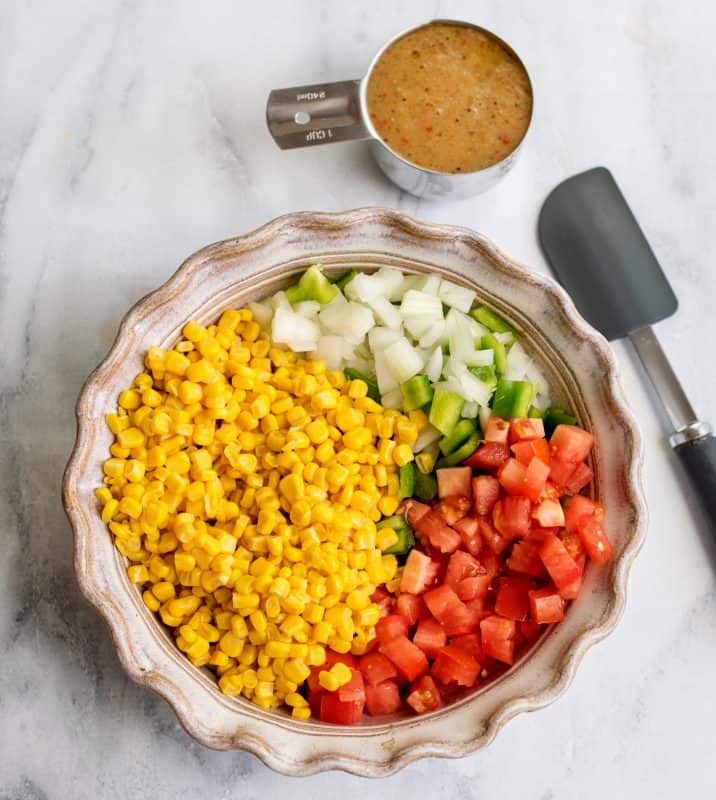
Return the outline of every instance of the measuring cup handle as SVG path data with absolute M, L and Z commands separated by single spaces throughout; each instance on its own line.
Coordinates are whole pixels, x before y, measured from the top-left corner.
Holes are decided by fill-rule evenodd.
M 290 149 L 350 140 L 371 138 L 371 134 L 365 124 L 360 95 L 360 80 L 350 80 L 317 85 L 315 84 L 303 86 L 272 90 L 267 100 L 266 117 L 268 128 L 277 145 L 282 149 Z

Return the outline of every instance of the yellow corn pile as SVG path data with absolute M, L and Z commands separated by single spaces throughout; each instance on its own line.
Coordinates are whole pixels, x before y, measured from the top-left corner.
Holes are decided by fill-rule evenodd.
M 427 420 L 421 411 L 406 416 L 383 408 L 367 396 L 367 384 L 327 370 L 323 361 L 302 359 L 291 352 L 273 346 L 247 309 L 225 311 L 217 325 L 204 327 L 192 321 L 183 328 L 184 338 L 170 351 L 150 347 L 145 360 L 146 368 L 118 398 L 118 412 L 106 415 L 115 440 L 104 466 L 104 485 L 95 492 L 118 550 L 129 560 L 128 579 L 144 587 L 143 600 L 175 632 L 177 645 L 197 667 L 207 665 L 216 670 L 223 693 L 241 694 L 267 709 L 287 703 L 297 718 L 308 718 L 310 711 L 299 690 L 312 668 L 324 664 L 326 646 L 340 652 L 364 653 L 380 613 L 370 598 L 378 584 L 396 585 L 399 579 L 396 557 L 381 555 L 392 531 L 376 531 L 376 522 L 399 506 L 397 467 L 413 459 L 411 446 Z M 342 685 L 349 678 L 336 669 L 320 672 L 325 688 Z

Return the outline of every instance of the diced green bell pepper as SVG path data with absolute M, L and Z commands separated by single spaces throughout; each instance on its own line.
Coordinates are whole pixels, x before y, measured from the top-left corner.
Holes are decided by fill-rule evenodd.
M 292 304 L 304 301 L 315 301 L 323 304 L 327 303 L 338 294 L 338 288 L 330 282 L 318 266 L 314 265 L 304 272 L 298 283 L 290 287 L 286 291 L 287 298 Z
M 408 411 L 419 409 L 428 404 L 433 399 L 433 389 L 429 378 L 425 375 L 420 374 L 412 377 L 400 385 L 404 409 Z
M 377 529 L 386 528 L 390 528 L 394 530 L 398 537 L 398 541 L 381 552 L 387 555 L 392 554 L 398 556 L 405 555 L 415 544 L 415 538 L 412 530 L 403 517 L 397 515 L 381 520 L 376 526 Z
M 476 422 L 472 419 L 461 419 L 455 426 L 451 432 L 440 440 L 439 447 L 444 457 L 458 449 L 472 434 L 476 432 Z
M 534 386 L 531 382 L 523 381 L 512 381 L 500 379 L 497 384 L 491 408 L 492 414 L 503 419 L 520 418 L 527 417 L 534 394 Z
M 494 353 L 494 367 L 498 375 L 505 373 L 507 356 L 505 346 L 492 334 L 487 334 L 482 337 L 481 344 L 482 349 L 492 349 Z
M 457 449 L 437 462 L 436 468 L 451 467 L 460 464 L 475 452 L 480 442 L 480 438 L 479 434 L 475 432 Z
M 514 340 L 518 339 L 519 335 L 508 323 L 495 313 L 487 306 L 483 305 L 473 309 L 469 313 L 474 319 L 492 331 L 500 333 L 508 333 L 512 334 Z
M 561 408 L 548 408 L 544 414 L 544 419 L 545 432 L 548 438 L 559 424 L 566 424 L 573 425 L 577 424 L 577 418 Z
M 401 499 L 404 499 L 412 497 L 414 493 L 416 469 L 414 462 L 409 462 L 399 468 L 399 495 Z
M 416 469 L 414 488 L 414 497 L 423 502 L 431 502 L 437 495 L 437 480 L 433 473 L 424 474 Z
M 368 390 L 368 396 L 376 402 L 380 402 L 380 394 L 377 383 L 357 370 L 347 367 L 343 371 L 348 380 L 360 380 L 366 383 Z
M 528 412 L 528 418 L 535 418 L 544 419 L 544 412 L 534 406 L 531 406 Z
M 468 371 L 489 387 L 490 391 L 494 391 L 497 384 L 497 378 L 494 363 L 493 365 L 468 367 Z
M 459 395 L 443 387 L 438 387 L 435 391 L 430 409 L 429 418 L 430 423 L 445 436 L 449 435 L 452 430 L 458 422 L 464 406 L 464 399 Z

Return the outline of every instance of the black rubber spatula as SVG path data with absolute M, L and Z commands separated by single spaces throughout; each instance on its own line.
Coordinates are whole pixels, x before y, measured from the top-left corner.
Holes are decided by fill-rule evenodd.
M 662 404 L 665 418 L 670 421 L 669 442 L 683 465 L 708 516 L 712 527 L 716 532 L 716 440 L 708 423 L 699 421 L 652 329 L 652 324 L 673 314 L 677 308 L 677 300 L 653 252 L 611 174 L 607 169 L 599 167 L 569 178 L 554 189 L 543 204 L 539 219 L 539 235 L 543 249 L 558 279 L 569 293 L 583 316 L 609 339 L 629 337 Z

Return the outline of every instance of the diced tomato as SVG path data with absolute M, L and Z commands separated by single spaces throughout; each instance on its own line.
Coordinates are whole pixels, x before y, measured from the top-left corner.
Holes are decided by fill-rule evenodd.
M 358 700 L 342 701 L 337 692 L 324 692 L 321 694 L 320 715 L 321 721 L 337 724 L 353 724 L 361 721 L 363 713 L 364 701 Z
M 539 554 L 539 544 L 528 540 L 522 540 L 514 544 L 510 555 L 506 562 L 508 567 L 511 571 L 536 577 L 542 577 L 546 575 L 546 571 Z
M 406 503 L 406 517 L 410 526 L 414 529 L 421 518 L 430 511 L 430 506 L 412 499 Z
M 498 468 L 509 456 L 509 448 L 507 444 L 485 441 L 477 449 L 470 457 L 462 463 L 476 469 L 491 470 Z
M 572 476 L 576 471 L 577 467 L 575 464 L 553 457 L 550 463 L 550 468 L 549 479 L 554 485 L 563 489 L 570 480 Z
M 455 528 L 461 536 L 464 547 L 470 554 L 476 556 L 479 552 L 482 546 L 482 540 L 479 531 L 479 526 L 478 521 L 475 517 L 467 516 L 460 520 L 455 524 Z
M 436 473 L 438 485 L 438 495 L 440 499 L 456 496 L 461 496 L 471 498 L 472 494 L 471 483 L 472 473 L 470 468 L 465 466 L 458 466 L 438 469 Z
M 547 624 L 560 621 L 564 616 L 564 600 L 556 589 L 552 587 L 543 587 L 545 588 L 529 591 L 530 607 L 530 612 L 533 620 L 538 623 Z
M 590 467 L 585 463 L 581 463 L 576 468 L 567 481 L 564 486 L 565 492 L 572 495 L 576 495 L 586 486 L 590 483 L 594 476 L 594 474 Z
M 486 572 L 484 574 L 463 578 L 457 585 L 456 592 L 461 601 L 467 603 L 471 601 L 483 598 L 488 594 L 489 588 L 494 577 Z
M 516 624 L 514 620 L 509 620 L 499 616 L 493 615 L 483 619 L 480 623 L 483 650 L 486 655 L 508 664 L 512 664 L 514 657 L 514 641 L 516 630 Z
M 320 668 L 323 669 L 330 669 L 335 663 L 341 663 L 353 669 L 357 668 L 358 664 L 357 658 L 352 653 L 339 653 L 327 647 L 326 652 L 326 659 L 324 663 Z
M 440 623 L 433 619 L 424 619 L 419 622 L 415 633 L 413 636 L 413 643 L 419 647 L 428 657 L 433 658 L 441 647 L 445 646 L 447 640 L 447 636 L 444 628 Z
M 550 467 L 535 455 L 527 467 L 525 477 L 525 484 L 523 492 L 528 498 L 534 502 L 538 501 L 543 491 L 550 473 Z
M 541 501 L 532 511 L 532 519 L 536 520 L 541 527 L 560 527 L 564 526 L 565 519 L 563 509 L 559 501 L 546 499 Z
M 448 637 L 452 637 L 471 633 L 476 631 L 481 620 L 485 615 L 484 610 L 480 601 L 473 601 L 470 605 L 464 604 L 464 608 L 456 611 L 449 617 L 445 623 L 445 630 Z
M 322 698 L 324 694 L 324 690 L 320 689 L 318 690 L 309 691 L 308 698 L 309 706 L 313 717 L 319 719 L 321 718 L 321 708 Z
M 550 467 L 538 458 L 534 456 L 527 467 L 514 458 L 510 458 L 503 464 L 498 473 L 499 481 L 509 495 L 529 497 L 534 503 L 538 500 L 543 490 L 550 472 Z
M 595 516 L 583 523 L 578 532 L 587 553 L 592 560 L 598 564 L 603 564 L 610 560 L 613 550 L 612 546 L 602 527 L 601 523 Z
M 373 686 L 396 677 L 397 671 L 394 665 L 386 656 L 379 652 L 373 652 L 362 656 L 359 660 L 359 668 L 363 675 L 368 685 Z
M 576 495 L 570 499 L 565 508 L 565 526 L 568 532 L 578 532 L 580 528 L 585 526 L 588 521 L 593 518 L 600 522 L 604 519 L 604 510 L 601 504 L 581 495 Z
M 466 608 L 464 604 L 453 589 L 448 585 L 444 584 L 428 592 L 423 596 L 428 609 L 437 621 L 447 626 L 455 616 L 461 614 Z
M 378 684 L 366 686 L 366 698 L 365 709 L 367 713 L 373 716 L 379 716 L 393 713 L 399 710 L 402 705 L 402 700 L 399 693 L 398 685 L 392 679 Z
M 522 495 L 524 491 L 527 467 L 513 458 L 508 458 L 499 469 L 498 476 L 499 482 L 508 494 L 513 495 Z
M 350 681 L 340 687 L 337 691 L 340 700 L 344 702 L 357 701 L 365 702 L 365 686 L 362 673 L 358 668 L 351 669 L 352 675 Z
M 486 574 L 484 567 L 471 555 L 461 550 L 459 550 L 451 555 L 445 576 L 445 583 L 456 592 L 459 584 L 465 578 Z
M 495 607 L 495 613 L 508 619 L 519 621 L 525 620 L 529 611 L 529 602 L 528 591 L 535 588 L 534 582 L 526 578 L 506 577 L 498 579 Z
M 540 545 L 539 554 L 544 565 L 558 589 L 568 585 L 578 578 L 581 572 L 577 564 L 572 558 L 561 540 L 555 536 L 549 536 Z
M 440 565 L 421 552 L 416 548 L 412 548 L 405 563 L 401 580 L 400 591 L 414 594 L 418 594 L 424 591 L 433 584 L 439 572 Z
M 473 478 L 472 481 L 475 513 L 479 516 L 486 516 L 490 514 L 500 495 L 500 486 L 499 482 L 494 476 L 488 475 L 480 475 Z
M 380 619 L 375 627 L 376 637 L 381 644 L 389 642 L 396 638 L 403 636 L 407 636 L 409 631 L 409 623 L 406 618 L 398 614 L 391 614 Z
M 509 540 L 501 535 L 487 519 L 480 519 L 479 526 L 480 535 L 486 546 L 494 553 L 500 555 L 509 545 Z
M 550 450 L 553 458 L 574 464 L 584 461 L 591 450 L 594 440 L 593 435 L 579 427 L 572 425 L 560 424 L 555 429 L 550 439 Z
M 472 500 L 468 497 L 458 495 L 454 495 L 440 501 L 437 507 L 442 518 L 448 525 L 452 526 L 466 516 L 472 506 Z
M 452 552 L 457 549 L 461 541 L 461 537 L 457 532 L 447 525 L 439 513 L 433 509 L 421 518 L 416 525 L 416 530 L 423 535 L 427 536 L 432 546 L 441 552 L 446 553 Z
M 548 442 L 544 439 L 534 439 L 527 441 L 520 441 L 511 445 L 511 450 L 517 460 L 527 467 L 534 456 L 549 465 L 551 460 Z
M 547 480 L 539 499 L 540 502 L 546 499 L 555 500 L 559 500 L 561 496 L 561 492 L 557 488 L 550 480 Z
M 406 637 L 402 636 L 380 646 L 380 652 L 387 656 L 397 668 L 400 674 L 411 682 L 428 669 L 428 661 L 423 651 Z
M 486 546 L 479 554 L 478 559 L 481 564 L 486 570 L 488 575 L 493 578 L 499 574 L 502 570 L 504 565 L 502 559 L 488 548 Z
M 488 420 L 484 433 L 484 442 L 493 443 L 507 444 L 510 427 L 510 422 L 495 416 L 491 416 Z
M 543 630 L 542 625 L 531 618 L 529 618 L 519 623 L 519 630 L 523 637 L 529 642 L 535 641 L 541 634 Z
M 426 614 L 425 604 L 420 596 L 403 592 L 398 595 L 396 603 L 396 612 L 407 620 L 410 626 L 415 624 L 422 615 Z
M 383 616 L 393 612 L 395 604 L 395 597 L 383 586 L 378 586 L 371 597 L 372 602 L 376 603 L 380 609 Z
M 560 588 L 560 595 L 565 599 L 573 600 L 577 598 L 581 590 L 584 574 L 584 569 L 586 561 L 586 557 L 583 553 L 575 559 L 576 562 L 580 570 L 579 576 L 573 581 Z
M 513 419 L 510 424 L 509 439 L 511 443 L 522 441 L 544 439 L 545 433 L 543 420 L 539 418 L 521 418 L 517 419 Z
M 440 692 L 432 677 L 428 675 L 424 675 L 417 681 L 413 685 L 405 701 L 419 714 L 426 713 L 440 708 L 443 704 Z
M 450 644 L 454 646 L 462 649 L 473 657 L 476 661 L 480 662 L 483 658 L 482 642 L 480 633 L 472 633 L 455 637 L 450 640 Z
M 447 645 L 440 650 L 431 669 L 432 675 L 440 681 L 446 684 L 454 682 L 461 686 L 470 687 L 474 685 L 480 672 L 481 666 L 473 657 L 462 648 L 452 645 Z
M 543 541 L 548 536 L 561 534 L 559 533 L 564 529 L 558 526 L 552 527 L 542 527 L 535 521 L 533 521 L 527 539 L 537 542 Z
M 579 559 L 584 557 L 585 550 L 580 537 L 577 533 L 562 531 L 560 537 L 565 547 L 572 558 L 579 563 Z
M 530 529 L 530 519 L 531 505 L 528 497 L 509 496 L 497 502 L 493 510 L 493 523 L 498 532 L 508 538 L 517 538 L 526 536 Z

